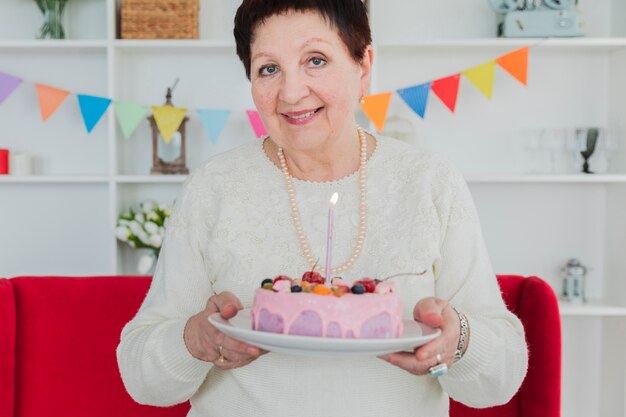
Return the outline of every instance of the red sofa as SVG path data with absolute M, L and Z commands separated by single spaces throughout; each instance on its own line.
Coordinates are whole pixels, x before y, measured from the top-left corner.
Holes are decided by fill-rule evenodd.
M 21 277 L 0 280 L 0 417 L 127 417 L 184 417 L 189 409 L 189 403 L 167 408 L 148 407 L 135 403 L 126 392 L 118 372 L 115 351 L 123 325 L 135 314 L 147 292 L 150 282 L 149 277 Z M 527 339 L 530 349 L 530 367 L 522 388 L 508 404 L 488 409 L 474 410 L 451 401 L 451 417 L 518 417 L 556 417 L 560 415 L 560 323 L 556 299 L 550 287 L 537 277 L 500 276 L 499 281 L 507 306 L 521 318 L 527 330 Z

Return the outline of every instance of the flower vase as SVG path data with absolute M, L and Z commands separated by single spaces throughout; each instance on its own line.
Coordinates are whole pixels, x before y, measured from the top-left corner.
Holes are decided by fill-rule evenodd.
M 148 253 L 141 256 L 138 262 L 138 267 L 137 265 L 138 272 L 142 275 L 154 275 L 156 265 L 157 255 L 152 251 Z
M 47 4 L 44 6 L 43 13 L 44 21 L 37 36 L 38 39 L 65 39 L 65 33 L 63 25 L 63 18 L 65 6 L 65 1 L 56 1 L 51 4 Z

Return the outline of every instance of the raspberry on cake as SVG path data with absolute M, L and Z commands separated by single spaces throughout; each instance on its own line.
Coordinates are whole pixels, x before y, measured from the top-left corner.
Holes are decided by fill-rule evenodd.
M 330 286 L 324 285 L 325 279 L 315 272 L 306 272 L 301 280 L 293 280 L 282 275 L 274 279 L 271 287 L 266 278 L 263 285 L 255 291 L 252 309 L 252 324 L 254 330 L 293 335 L 338 338 L 391 338 L 401 336 L 403 329 L 401 299 L 394 291 L 393 284 L 367 278 L 356 281 L 351 284 L 339 278 L 334 278 Z

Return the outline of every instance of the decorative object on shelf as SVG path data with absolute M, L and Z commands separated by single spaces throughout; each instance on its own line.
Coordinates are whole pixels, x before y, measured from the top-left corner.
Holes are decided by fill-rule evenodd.
M 584 162 L 582 168 L 582 173 L 592 174 L 593 172 L 589 170 L 589 159 L 593 154 L 595 150 L 598 138 L 599 132 L 599 128 L 591 128 L 587 129 L 577 129 L 577 136 L 583 135 L 584 139 L 582 145 L 580 153 L 583 158 Z
M 20 152 L 14 152 L 11 158 L 10 169 L 10 175 L 25 176 L 31 175 L 34 173 L 33 166 L 33 158 L 31 154 Z
M 126 39 L 199 39 L 199 0 L 122 0 L 121 9 L 121 38 Z
M 10 166 L 9 165 L 9 157 L 10 153 L 9 149 L 0 149 L 0 175 L 8 175 L 9 173 Z
M 118 240 L 125 242 L 132 247 L 138 249 L 147 249 L 150 251 L 141 257 L 138 263 L 138 271 L 142 274 L 148 273 L 152 268 L 158 258 L 168 222 L 172 212 L 172 205 L 162 204 L 158 204 L 151 200 L 141 202 L 139 211 L 135 212 L 131 207 L 128 212 L 121 214 L 118 218 L 115 233 Z
M 563 274 L 563 284 L 561 298 L 564 301 L 576 303 L 586 302 L 585 285 L 585 278 L 588 268 L 582 264 L 578 259 L 572 258 L 567 263 L 561 270 Z
M 176 86 L 179 80 L 177 79 L 172 87 L 167 88 L 165 105 L 160 107 L 154 106 L 152 108 L 154 114 L 148 117 L 152 131 L 153 159 L 153 166 L 151 170 L 151 174 L 181 174 L 185 175 L 189 173 L 186 163 L 186 133 L 185 126 L 189 119 L 185 114 L 188 109 L 177 108 L 172 105 L 172 93 Z
M 68 0 L 34 0 L 42 13 L 44 18 L 44 22 L 41 27 L 37 36 L 37 39 L 65 39 L 66 37 L 65 31 L 63 27 L 63 16 L 66 4 Z
M 490 7 L 498 14 L 498 36 L 515 38 L 526 37 L 577 37 L 584 36 L 581 30 L 582 22 L 580 12 L 577 8 L 578 0 L 489 0 Z

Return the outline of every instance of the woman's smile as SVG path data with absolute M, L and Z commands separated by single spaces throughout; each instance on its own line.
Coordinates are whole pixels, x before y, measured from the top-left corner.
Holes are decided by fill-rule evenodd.
M 287 123 L 294 125 L 304 125 L 313 122 L 320 114 L 324 110 L 323 106 L 315 109 L 291 112 L 282 113 Z

